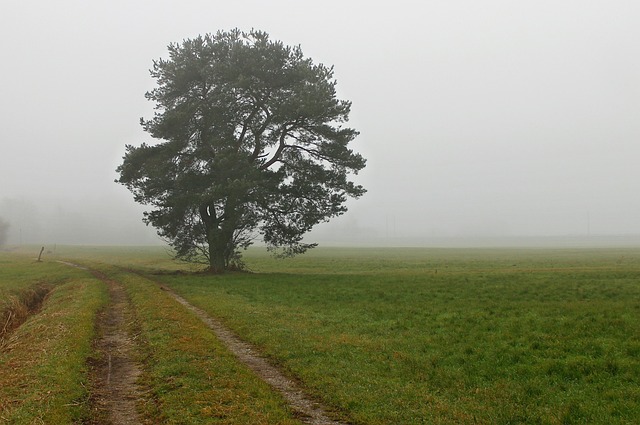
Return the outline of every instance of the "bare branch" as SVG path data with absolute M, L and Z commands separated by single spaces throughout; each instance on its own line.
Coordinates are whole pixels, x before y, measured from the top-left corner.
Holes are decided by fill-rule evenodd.
M 287 128 L 287 124 L 282 125 L 282 131 L 280 135 L 279 141 L 279 145 L 276 151 L 273 155 L 271 159 L 264 163 L 264 164 L 259 168 L 263 170 L 267 169 L 280 159 L 282 153 L 287 145 L 286 145 L 285 141 L 288 134 L 289 128 Z

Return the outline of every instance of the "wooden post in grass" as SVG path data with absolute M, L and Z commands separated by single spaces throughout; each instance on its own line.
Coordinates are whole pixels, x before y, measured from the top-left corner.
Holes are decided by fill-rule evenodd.
M 41 262 L 41 257 L 43 252 L 45 248 L 43 247 L 42 247 L 38 257 L 37 262 Z

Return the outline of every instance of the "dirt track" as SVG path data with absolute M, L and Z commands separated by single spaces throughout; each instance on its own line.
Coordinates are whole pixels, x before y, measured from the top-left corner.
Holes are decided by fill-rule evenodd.
M 141 424 L 140 419 L 138 415 L 136 405 L 141 392 L 136 383 L 141 373 L 141 369 L 134 359 L 134 345 L 129 324 L 131 320 L 130 305 L 123 287 L 120 283 L 109 279 L 99 272 L 91 271 L 94 275 L 105 283 L 109 289 L 110 302 L 104 311 L 100 313 L 97 323 L 98 337 L 95 346 L 100 358 L 91 363 L 92 389 L 92 405 L 94 412 L 94 423 L 109 423 L 117 425 Z
M 344 423 L 333 420 L 328 417 L 326 408 L 319 403 L 313 400 L 294 382 L 286 377 L 276 367 L 272 365 L 252 347 L 238 338 L 235 334 L 220 322 L 169 289 L 163 286 L 162 288 L 170 294 L 173 298 L 192 311 L 208 326 L 233 354 L 273 388 L 280 392 L 303 423 L 311 425 L 344 425 Z
M 89 271 L 107 285 L 110 298 L 109 304 L 100 314 L 97 321 L 98 338 L 94 346 L 99 356 L 91 362 L 91 397 L 94 417 L 91 424 L 103 424 L 126 425 L 144 423 L 136 410 L 142 398 L 142 390 L 136 383 L 142 372 L 142 366 L 135 361 L 135 344 L 130 323 L 133 321 L 132 307 L 121 283 L 111 279 L 99 271 L 87 269 L 72 263 L 64 263 L 70 266 L 78 267 Z M 166 287 L 160 286 L 178 302 L 196 314 L 238 359 L 283 396 L 295 413 L 297 418 L 307 425 L 344 425 L 344 423 L 330 419 L 326 408 L 306 394 L 303 389 L 272 365 L 252 347 L 241 340 L 222 324 Z

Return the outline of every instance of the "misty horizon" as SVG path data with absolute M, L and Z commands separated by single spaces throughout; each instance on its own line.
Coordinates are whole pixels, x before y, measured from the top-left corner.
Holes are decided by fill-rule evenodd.
M 424 232 L 412 231 L 402 226 L 397 216 L 383 217 L 384 223 L 381 227 L 367 227 L 358 222 L 356 218 L 348 214 L 331 222 L 319 225 L 305 239 L 309 242 L 316 242 L 325 247 L 337 246 L 424 247 L 585 247 L 612 246 L 640 246 L 640 234 L 617 233 L 595 233 L 590 230 L 589 218 L 584 218 L 583 229 L 573 233 L 514 234 L 490 232 Z M 10 224 L 7 241 L 8 246 L 33 245 L 127 245 L 131 246 L 154 245 L 166 245 L 166 241 L 159 237 L 153 227 L 144 225 L 140 218 L 144 207 L 139 206 L 138 216 L 131 215 L 129 209 L 123 209 L 102 227 L 94 227 L 95 221 L 101 217 L 99 204 L 84 205 L 80 212 L 68 208 L 73 205 L 66 203 L 46 202 L 39 204 L 43 209 L 28 201 L 4 199 L 0 201 L 0 211 L 4 211 L 5 221 Z M 255 246 L 263 246 L 257 237 Z
M 0 128 L 0 218 L 10 223 L 7 244 L 70 244 L 131 245 L 163 244 L 153 229 L 142 223 L 143 206 L 136 204 L 127 189 L 113 182 L 126 145 L 154 142 L 139 126 L 139 119 L 153 116 L 153 105 L 143 95 L 154 86 L 149 71 L 155 59 L 168 57 L 166 45 L 201 34 L 234 28 L 263 30 L 287 45 L 300 45 L 306 57 L 336 68 L 338 97 L 353 102 L 350 125 L 361 133 L 352 147 L 369 161 L 366 168 L 354 179 L 369 191 L 361 199 L 348 201 L 348 213 L 316 227 L 306 239 L 326 244 L 447 244 L 454 240 L 487 244 L 520 239 L 577 242 L 634 244 L 640 233 L 640 119 L 640 60 L 635 53 L 640 42 L 640 3 L 627 1 L 509 3 L 496 0 L 481 2 L 416 3 L 405 1 L 383 4 L 328 1 L 321 4 L 300 4 L 281 0 L 267 4 L 253 1 L 223 5 L 193 0 L 165 3 L 149 8 L 145 2 L 26 1 L 7 5 L 0 20 L 6 65 L 0 72 L 5 85 L 0 105 L 4 123 Z

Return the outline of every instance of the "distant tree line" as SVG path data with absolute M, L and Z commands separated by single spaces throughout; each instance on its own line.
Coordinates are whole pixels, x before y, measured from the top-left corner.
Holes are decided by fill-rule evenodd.
M 8 235 L 9 223 L 4 220 L 0 217 L 0 246 L 3 246 L 6 242 Z

